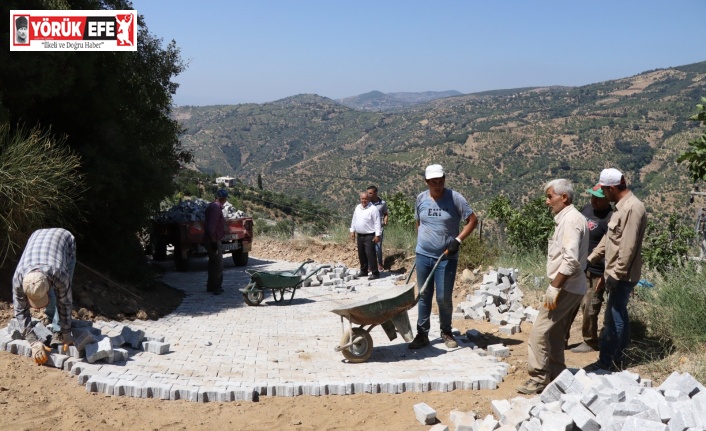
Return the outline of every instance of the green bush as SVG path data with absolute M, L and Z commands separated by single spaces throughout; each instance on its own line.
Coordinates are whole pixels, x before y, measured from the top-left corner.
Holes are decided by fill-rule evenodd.
M 488 214 L 489 218 L 496 219 L 504 224 L 509 244 L 517 248 L 521 251 L 546 250 L 548 240 L 554 229 L 555 223 L 546 205 L 544 197 L 539 197 L 522 206 L 518 211 L 510 206 L 510 199 L 503 195 L 499 195 L 490 203 Z
M 687 258 L 691 242 L 695 236 L 694 230 L 689 226 L 683 216 L 674 213 L 667 216 L 656 216 L 648 219 L 642 250 L 643 261 L 647 267 L 664 274 L 683 265 Z
M 82 178 L 78 171 L 80 164 L 80 158 L 66 147 L 63 140 L 53 138 L 49 132 L 45 132 L 36 127 L 28 131 L 21 128 L 15 132 L 10 132 L 9 125 L 0 125 L 0 253 L 2 257 L 1 266 L 8 257 L 17 253 L 34 230 L 49 226 L 60 226 L 71 230 L 82 218 L 77 203 L 81 194 L 85 189 Z
M 414 213 L 414 205 L 409 202 L 403 193 L 399 192 L 391 196 L 390 196 L 385 199 L 387 203 L 389 216 L 388 219 L 390 225 L 400 225 L 404 228 L 409 228 L 414 229 L 415 224 Z

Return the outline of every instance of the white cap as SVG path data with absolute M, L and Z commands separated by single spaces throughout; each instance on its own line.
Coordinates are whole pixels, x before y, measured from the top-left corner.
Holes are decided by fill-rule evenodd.
M 599 182 L 600 186 L 616 186 L 621 184 L 621 179 L 623 179 L 623 174 L 618 170 L 614 168 L 608 168 L 601 171 Z
M 32 271 L 23 278 L 23 289 L 31 306 L 35 308 L 44 308 L 48 303 L 48 298 L 49 282 L 45 274 L 39 271 Z
M 443 177 L 444 175 L 444 171 L 442 166 L 438 164 L 437 164 L 426 166 L 425 177 L 427 180 L 437 178 Z

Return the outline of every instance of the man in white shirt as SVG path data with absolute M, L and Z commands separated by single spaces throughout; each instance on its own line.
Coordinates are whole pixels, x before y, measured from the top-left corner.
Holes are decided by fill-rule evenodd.
M 358 255 L 360 263 L 360 276 L 368 276 L 369 269 L 372 271 L 368 279 L 373 280 L 379 278 L 380 274 L 378 268 L 375 248 L 375 244 L 379 242 L 382 228 L 379 212 L 377 208 L 369 202 L 369 197 L 367 192 L 360 193 L 360 204 L 355 207 L 350 228 L 350 232 L 351 240 L 355 241 L 357 236 L 357 241 Z
M 545 184 L 546 204 L 554 215 L 555 229 L 552 236 L 549 240 L 546 271 L 550 283 L 545 294 L 545 304 L 538 314 L 531 331 L 528 344 L 528 372 L 531 378 L 522 386 L 517 388 L 518 392 L 528 395 L 540 394 L 566 367 L 564 353 L 566 331 L 571 322 L 574 310 L 578 307 L 586 291 L 586 281 L 585 272 L 588 255 L 589 236 L 586 218 L 573 206 L 574 191 L 570 182 L 565 179 L 556 179 Z

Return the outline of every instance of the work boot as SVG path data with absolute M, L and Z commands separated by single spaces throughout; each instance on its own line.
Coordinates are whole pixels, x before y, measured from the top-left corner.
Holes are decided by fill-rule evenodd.
M 457 348 L 458 344 L 453 335 L 449 332 L 441 332 L 441 337 L 444 342 L 444 343 L 447 348 Z
M 427 334 L 423 333 L 424 332 L 419 332 L 414 339 L 408 346 L 409 349 L 419 349 L 426 346 L 430 344 Z
M 524 385 L 517 388 L 517 391 L 522 394 L 528 395 L 532 395 L 541 394 L 546 387 L 546 385 L 540 383 L 530 378 Z
M 582 342 L 581 344 L 571 349 L 570 350 L 575 353 L 580 353 L 595 352 L 597 349 L 590 345 L 585 342 Z

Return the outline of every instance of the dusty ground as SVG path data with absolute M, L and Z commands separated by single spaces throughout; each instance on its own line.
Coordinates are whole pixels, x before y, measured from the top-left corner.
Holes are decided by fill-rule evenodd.
M 74 378 L 61 371 L 35 365 L 30 359 L 0 351 L 0 430 L 61 430 L 72 431 L 95 430 L 273 430 L 426 430 L 430 427 L 419 424 L 414 417 L 413 405 L 423 402 L 435 409 L 440 420 L 448 426 L 450 410 L 474 411 L 483 416 L 491 414 L 490 400 L 517 397 L 515 388 L 526 380 L 526 344 L 530 325 L 523 324 L 523 333 L 498 339 L 495 325 L 467 320 L 456 320 L 453 325 L 463 331 L 474 328 L 486 334 L 488 344 L 502 342 L 511 347 L 512 353 L 507 360 L 511 365 L 511 372 L 497 390 L 416 393 L 309 397 L 261 397 L 259 402 L 201 404 L 183 401 L 168 401 L 115 397 L 86 393 Z M 158 285 L 151 289 L 114 286 L 79 266 L 75 278 L 75 300 L 78 310 L 74 318 L 155 318 L 172 310 L 182 298 L 179 292 Z M 252 254 L 256 256 L 300 262 L 308 258 L 321 262 L 340 262 L 355 267 L 356 255 L 354 245 L 338 246 L 321 243 L 297 243 L 284 245 L 273 241 L 256 242 Z M 10 274 L 0 274 L 0 324 L 4 324 L 11 315 Z M 567 364 L 576 368 L 595 361 L 597 354 L 574 354 L 567 351 Z M 393 271 L 403 273 L 412 265 L 400 255 L 386 261 L 386 266 Z M 473 289 L 471 284 L 458 282 L 455 304 Z M 580 316 L 575 323 L 571 342 L 580 342 Z

